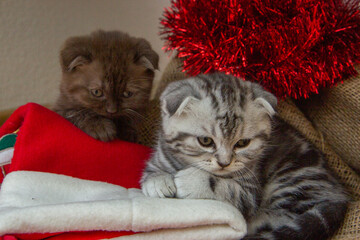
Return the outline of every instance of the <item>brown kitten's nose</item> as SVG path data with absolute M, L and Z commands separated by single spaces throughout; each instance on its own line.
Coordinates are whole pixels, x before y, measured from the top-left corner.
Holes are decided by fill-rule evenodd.
M 117 112 L 118 110 L 117 106 L 114 104 L 108 104 L 107 103 L 106 108 L 107 113 L 113 114 Z
M 221 162 L 219 161 L 217 162 L 220 167 L 224 168 L 230 165 L 230 162 Z

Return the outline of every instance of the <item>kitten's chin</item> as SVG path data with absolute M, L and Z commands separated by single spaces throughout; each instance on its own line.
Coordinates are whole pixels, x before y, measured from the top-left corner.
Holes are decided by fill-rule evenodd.
M 120 115 L 118 114 L 107 114 L 109 113 L 103 115 L 103 116 L 110 119 L 114 119 L 119 118 Z
M 220 177 L 225 178 L 229 178 L 233 175 L 234 171 L 231 171 L 225 168 L 226 169 L 218 169 L 210 171 L 209 172 L 214 175 Z

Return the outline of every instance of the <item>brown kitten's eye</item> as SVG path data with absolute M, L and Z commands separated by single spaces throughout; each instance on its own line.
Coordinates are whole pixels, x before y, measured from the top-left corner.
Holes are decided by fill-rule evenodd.
M 249 139 L 242 139 L 238 141 L 235 145 L 236 148 L 243 148 L 249 145 L 249 144 L 251 140 Z
M 100 89 L 92 89 L 91 91 L 92 95 L 96 97 L 100 97 L 103 96 L 103 91 Z
M 206 147 L 210 147 L 214 145 L 214 142 L 212 138 L 206 137 L 197 137 L 198 142 L 203 146 Z
M 123 94 L 124 97 L 127 98 L 131 97 L 133 94 L 132 92 L 128 91 L 124 91 Z

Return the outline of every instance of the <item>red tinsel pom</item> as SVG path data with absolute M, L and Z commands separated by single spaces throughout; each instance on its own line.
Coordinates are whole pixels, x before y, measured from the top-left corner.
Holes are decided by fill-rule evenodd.
M 216 71 L 220 71 L 242 77 L 259 83 L 277 96 L 282 98 L 288 96 L 296 98 L 306 97 L 324 87 L 330 87 L 347 78 L 357 74 L 354 65 L 360 61 L 360 1 L 356 0 L 345 1 L 340 0 L 173 0 L 170 8 L 165 9 L 164 16 L 161 22 L 163 28 L 161 33 L 166 40 L 166 51 L 176 50 L 179 58 L 184 58 L 184 71 L 191 75 Z

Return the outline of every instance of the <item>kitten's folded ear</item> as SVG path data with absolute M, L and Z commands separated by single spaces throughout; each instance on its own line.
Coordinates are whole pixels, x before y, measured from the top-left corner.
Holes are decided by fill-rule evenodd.
M 151 47 L 150 43 L 146 40 L 140 38 L 136 46 L 136 50 L 135 61 L 136 64 L 143 66 L 152 71 L 154 71 L 158 69 L 159 56 L 158 55 Z
M 89 37 L 73 37 L 66 40 L 66 41 L 63 47 L 60 52 L 60 61 L 63 72 L 70 72 L 74 70 L 77 66 L 88 64 L 92 61 L 92 57 L 90 49 L 91 49 L 90 45 L 90 41 Z
M 271 116 L 275 115 L 276 111 L 275 112 L 277 105 L 277 98 L 271 93 L 262 88 L 259 84 L 255 83 L 252 83 L 252 88 L 254 95 L 255 101 L 263 107 L 264 107 L 268 114 Z
M 200 95 L 189 82 L 185 80 L 181 80 L 176 82 L 169 84 L 162 94 L 160 98 L 162 111 L 170 117 L 174 115 L 179 116 L 184 113 L 185 113 L 188 108 L 193 104 L 197 102 L 201 99 Z

